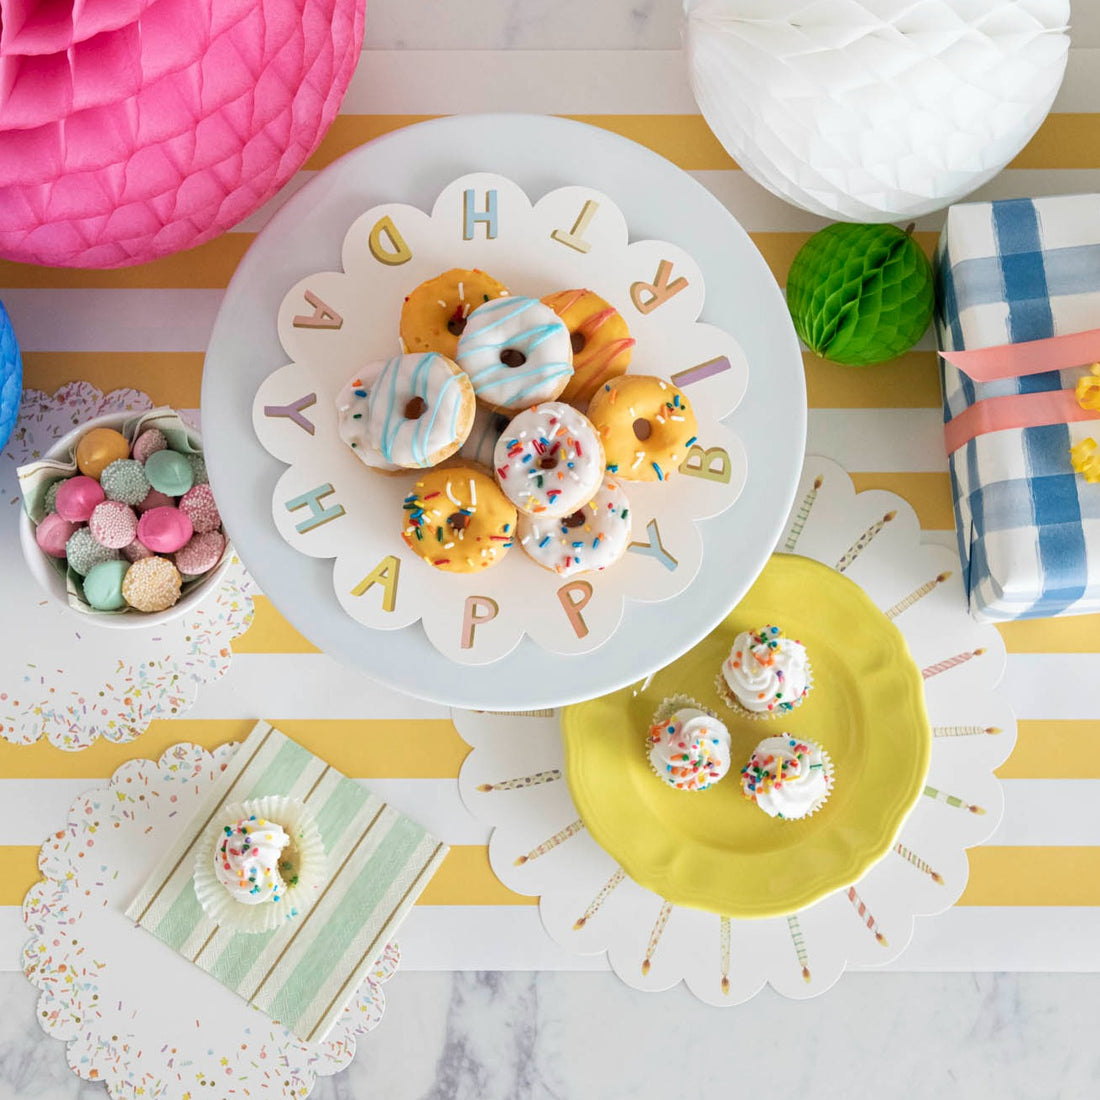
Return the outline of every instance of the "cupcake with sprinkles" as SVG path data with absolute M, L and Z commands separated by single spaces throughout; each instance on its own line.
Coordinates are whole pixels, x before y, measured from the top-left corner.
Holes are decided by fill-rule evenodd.
M 697 792 L 706 790 L 725 776 L 730 766 L 730 736 L 726 727 L 715 715 L 687 696 L 674 696 L 664 701 L 653 716 L 647 736 L 647 754 L 651 769 L 658 778 L 676 790 Z
M 814 815 L 830 797 L 834 784 L 834 768 L 828 752 L 813 740 L 783 734 L 760 741 L 741 771 L 742 794 L 771 817 L 787 821 L 798 820 Z
M 206 914 L 218 924 L 253 933 L 268 932 L 302 915 L 315 900 L 326 873 L 325 851 L 316 822 L 303 802 L 278 795 L 224 806 L 204 834 L 196 854 L 194 877 L 195 891 Z
M 757 630 L 745 631 L 738 634 L 716 680 L 717 693 L 733 709 L 743 716 L 754 719 L 764 719 L 788 714 L 802 703 L 813 686 L 812 668 L 805 647 L 798 641 L 787 637 L 779 626 L 767 625 Z

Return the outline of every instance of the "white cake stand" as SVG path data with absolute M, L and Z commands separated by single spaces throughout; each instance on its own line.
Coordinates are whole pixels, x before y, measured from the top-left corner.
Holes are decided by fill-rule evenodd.
M 690 648 L 723 619 L 755 580 L 777 542 L 798 482 L 805 447 L 806 403 L 800 352 L 781 291 L 749 237 L 724 206 L 690 176 L 642 146 L 585 124 L 544 116 L 489 115 L 453 117 L 420 124 L 379 138 L 341 158 L 289 200 L 256 239 L 230 284 L 213 330 L 204 370 L 202 409 L 208 470 L 228 529 L 243 561 L 285 617 L 324 652 L 409 694 L 460 707 L 521 709 L 560 705 L 614 690 L 666 664 Z M 394 631 L 373 631 L 351 620 L 335 598 L 330 561 L 304 558 L 282 541 L 270 516 L 271 491 L 284 466 L 265 452 L 251 431 L 251 410 L 256 390 L 267 375 L 287 360 L 276 334 L 276 311 L 288 287 L 312 271 L 339 269 L 341 245 L 348 226 L 363 210 L 383 202 L 405 202 L 428 208 L 445 183 L 469 171 L 496 171 L 512 177 L 533 199 L 556 187 L 582 182 L 613 197 L 637 239 L 658 238 L 677 243 L 695 259 L 704 274 L 707 294 L 702 319 L 735 334 L 751 364 L 748 394 L 728 422 L 744 443 L 749 459 L 748 483 L 734 508 L 701 525 L 706 549 L 699 575 L 679 599 L 663 604 L 628 603 L 618 632 L 593 655 L 550 655 L 526 638 L 510 655 L 483 667 L 459 666 L 432 648 L 419 624 Z

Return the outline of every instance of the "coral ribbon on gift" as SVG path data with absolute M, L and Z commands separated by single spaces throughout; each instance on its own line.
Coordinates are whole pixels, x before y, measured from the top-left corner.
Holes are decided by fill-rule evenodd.
M 1073 390 L 1063 390 L 992 397 L 976 402 L 944 425 L 946 449 L 949 455 L 980 435 L 998 431 L 1071 423 L 1097 419 L 1096 412 L 1081 407 Z
M 1082 332 L 987 348 L 944 351 L 939 352 L 947 361 L 976 381 L 985 382 L 1071 368 L 1100 359 L 1100 328 Z

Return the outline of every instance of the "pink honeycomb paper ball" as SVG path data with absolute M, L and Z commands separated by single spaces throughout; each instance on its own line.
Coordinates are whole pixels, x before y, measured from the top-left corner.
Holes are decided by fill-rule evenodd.
M 360 55 L 366 0 L 119 0 L 94 4 L 35 4 L 27 0 L 0 0 L 0 257 L 51 266 L 109 268 L 145 262 L 205 242 L 241 221 L 273 196 L 307 160 L 334 119 Z

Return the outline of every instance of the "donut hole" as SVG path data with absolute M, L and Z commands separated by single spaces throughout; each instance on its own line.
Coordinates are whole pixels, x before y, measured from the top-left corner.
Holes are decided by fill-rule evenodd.
M 537 463 L 538 468 L 544 470 L 552 470 L 556 468 L 558 464 L 558 457 L 553 454 L 546 454 L 541 457 Z
M 469 514 L 461 511 L 457 511 L 449 515 L 446 522 L 451 529 L 457 532 L 464 531 L 469 525 L 471 518 Z
M 457 313 L 447 321 L 446 326 L 449 333 L 455 336 L 460 336 L 464 333 L 468 320 Z
M 574 331 L 570 337 L 570 342 L 573 353 L 578 354 L 583 350 L 587 342 L 584 334 L 579 331 Z
M 499 358 L 503 365 L 510 368 L 517 368 L 525 364 L 527 358 L 525 354 L 517 349 L 511 348 L 506 348 L 501 350 Z
M 649 439 L 652 434 L 652 426 L 649 420 L 642 418 L 638 418 L 633 421 L 632 427 L 635 437 L 640 441 L 645 441 Z
M 404 411 L 404 415 L 406 419 L 413 420 L 417 419 L 427 410 L 427 405 L 423 398 L 418 396 L 414 396 L 407 401 Z
M 575 512 L 563 519 L 563 525 L 567 528 L 575 528 L 585 525 L 586 519 L 583 509 Z

